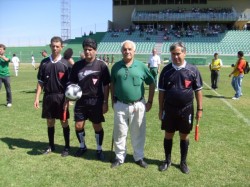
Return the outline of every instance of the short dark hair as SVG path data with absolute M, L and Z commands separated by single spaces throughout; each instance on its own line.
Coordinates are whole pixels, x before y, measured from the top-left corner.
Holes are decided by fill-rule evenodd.
M 83 49 L 85 47 L 90 47 L 94 49 L 95 51 L 97 48 L 97 44 L 95 40 L 91 38 L 87 38 L 83 41 L 82 45 Z
M 238 51 L 238 55 L 241 57 L 245 56 L 244 55 L 243 51 Z
M 3 44 L 0 44 L 0 48 L 3 48 L 5 51 L 6 47 L 4 44 Z
M 61 37 L 57 36 L 53 36 L 55 37 L 52 37 L 50 43 L 55 42 L 60 42 L 63 46 L 63 41 Z

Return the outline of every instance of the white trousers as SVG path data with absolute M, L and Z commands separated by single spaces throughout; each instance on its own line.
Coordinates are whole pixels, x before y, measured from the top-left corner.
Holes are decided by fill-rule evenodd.
M 18 76 L 18 73 L 19 65 L 14 65 L 14 67 L 15 75 Z
M 136 104 L 131 105 L 125 104 L 121 102 L 117 101 L 114 105 L 114 145 L 116 157 L 121 163 L 125 163 L 124 162 L 126 155 L 127 150 L 126 147 L 126 142 L 128 130 L 130 130 L 131 139 L 131 143 L 133 148 L 133 156 L 135 161 L 137 161 L 144 158 L 144 151 L 145 141 L 146 129 L 145 104 L 145 100 L 143 99 L 144 100 L 134 103 Z
M 34 68 L 35 68 L 35 61 L 32 61 L 31 63 Z

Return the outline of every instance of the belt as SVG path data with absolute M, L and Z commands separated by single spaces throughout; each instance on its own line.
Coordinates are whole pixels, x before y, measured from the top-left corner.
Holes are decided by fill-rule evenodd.
M 120 100 L 119 99 L 115 97 L 115 101 L 116 100 L 122 103 L 129 105 L 133 105 L 138 102 L 142 100 L 144 98 L 142 97 L 137 100 L 129 102 L 127 102 Z

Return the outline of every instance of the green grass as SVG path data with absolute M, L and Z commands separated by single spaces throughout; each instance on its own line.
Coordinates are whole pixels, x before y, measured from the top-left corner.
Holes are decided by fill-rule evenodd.
M 203 99 L 203 106 L 204 110 L 202 119 L 200 123 L 200 138 L 199 142 L 194 142 L 194 131 L 190 135 L 190 147 L 188 157 L 188 164 L 191 172 L 187 175 L 181 173 L 178 167 L 180 159 L 178 134 L 175 135 L 174 140 L 172 159 L 173 165 L 165 172 L 158 172 L 158 166 L 164 158 L 163 147 L 163 140 L 164 132 L 160 130 L 160 122 L 158 118 L 158 92 L 156 92 L 152 110 L 147 113 L 147 128 L 145 152 L 145 159 L 150 166 L 146 169 L 141 168 L 133 162 L 131 143 L 129 137 L 127 142 L 128 148 L 128 154 L 125 164 L 115 169 L 110 169 L 110 153 L 113 125 L 113 112 L 111 106 L 106 116 L 106 121 L 103 125 L 105 132 L 103 147 L 106 157 L 106 163 L 95 160 L 95 142 L 93 128 L 89 121 L 86 125 L 86 140 L 89 150 L 83 158 L 76 158 L 72 156 L 64 158 L 60 156 L 64 143 L 62 132 L 59 122 L 57 120 L 55 140 L 57 151 L 47 156 L 41 155 L 41 151 L 47 146 L 46 122 L 41 117 L 41 109 L 35 110 L 33 106 L 36 83 L 36 71 L 28 64 L 23 64 L 20 68 L 18 77 L 11 76 L 11 83 L 13 95 L 13 108 L 5 108 L 6 99 L 4 85 L 0 92 L 0 109 L 1 113 L 0 134 L 0 186 L 115 186 L 220 186 L 250 186 L 250 144 L 249 135 L 250 125 L 249 121 L 250 111 L 250 75 L 246 75 L 243 80 L 243 97 L 237 101 L 230 100 L 234 93 L 228 75 L 232 68 L 222 68 L 219 87 L 216 92 L 209 89 L 206 85 L 210 85 L 208 66 L 199 67 L 204 80 Z M 72 155 L 76 150 L 79 144 L 75 135 L 73 121 L 72 117 L 70 118 Z M 12 75 L 14 75 L 12 67 L 11 68 Z M 73 116 L 72 109 L 71 105 L 71 115 Z

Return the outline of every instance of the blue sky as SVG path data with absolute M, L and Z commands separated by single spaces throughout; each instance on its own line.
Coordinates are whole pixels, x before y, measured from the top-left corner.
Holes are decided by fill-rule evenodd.
M 0 0 L 0 42 L 7 46 L 21 46 L 44 45 L 49 43 L 51 37 L 56 35 L 61 37 L 61 0 Z M 83 35 L 84 33 L 88 34 L 90 30 L 94 32 L 103 31 L 107 30 L 108 19 L 112 21 L 112 0 L 71 0 L 71 36 L 72 38 Z

